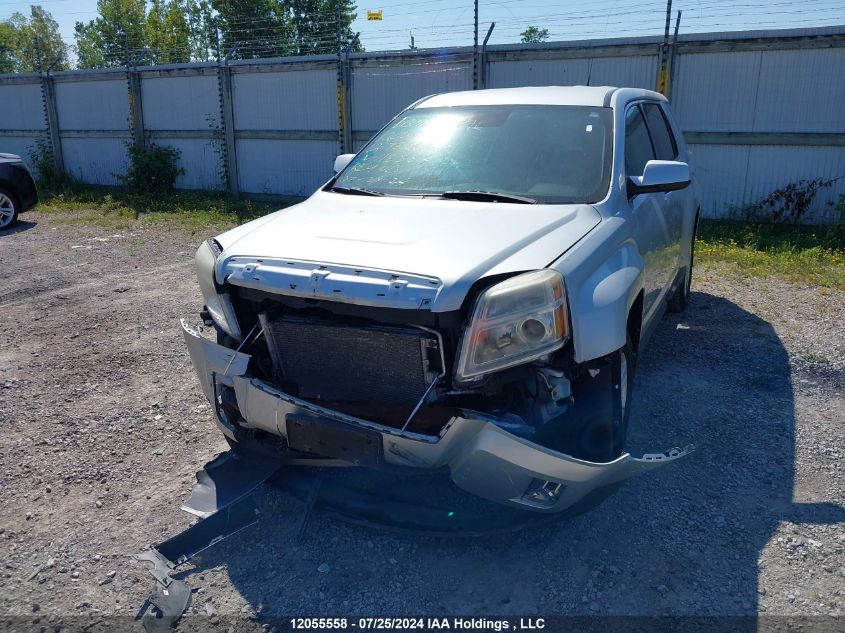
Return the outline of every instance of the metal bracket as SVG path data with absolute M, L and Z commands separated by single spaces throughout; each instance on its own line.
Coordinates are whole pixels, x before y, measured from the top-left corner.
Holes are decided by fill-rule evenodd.
M 134 556 L 136 560 L 151 563 L 150 573 L 156 581 L 152 592 L 138 614 L 147 633 L 156 633 L 173 628 L 190 604 L 191 590 L 184 581 L 171 577 L 176 568 L 212 546 L 256 523 L 258 511 L 249 495 L 258 485 L 272 476 L 281 467 L 281 461 L 257 458 L 248 460 L 240 459 L 232 451 L 218 456 L 197 473 L 197 481 L 190 497 L 181 508 L 203 518 L 180 533 Z M 155 607 L 157 614 L 150 611 L 149 606 Z
M 134 555 L 134 559 L 152 563 L 153 567 L 148 571 L 162 587 L 167 588 L 173 581 L 170 574 L 175 568 L 175 564 L 162 556 L 158 550 L 153 547 L 151 549 Z

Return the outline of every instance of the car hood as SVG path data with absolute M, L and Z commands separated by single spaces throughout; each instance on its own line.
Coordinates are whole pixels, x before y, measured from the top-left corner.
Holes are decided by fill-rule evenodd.
M 539 269 L 549 265 L 600 222 L 600 214 L 589 205 L 534 205 L 388 197 L 370 197 L 318 192 L 306 201 L 231 230 L 216 239 L 224 249 L 216 264 L 216 280 L 278 293 L 325 298 L 344 302 L 410 308 L 424 308 L 440 312 L 458 309 L 473 282 L 488 276 Z

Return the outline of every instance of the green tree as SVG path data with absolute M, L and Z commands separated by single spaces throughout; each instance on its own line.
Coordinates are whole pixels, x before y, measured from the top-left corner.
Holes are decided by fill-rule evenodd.
M 521 33 L 521 42 L 526 43 L 540 43 L 546 41 L 549 36 L 549 29 L 541 28 L 532 25 L 527 27 L 527 29 Z
M 304 55 L 334 53 L 337 49 L 338 17 L 340 22 L 340 38 L 342 47 L 353 52 L 362 52 L 363 48 L 360 41 L 360 33 L 353 32 L 351 26 L 357 16 L 356 11 L 357 7 L 354 0 L 286 0 L 285 7 L 294 31 L 293 54 Z
M 338 14 L 340 19 L 340 36 L 342 48 L 354 51 L 363 51 L 359 33 L 353 32 L 351 26 L 356 17 L 356 6 L 354 0 L 212 0 L 213 7 L 216 11 L 222 37 L 221 46 L 224 51 L 231 51 L 237 44 L 237 57 L 246 58 L 333 53 L 337 50 Z
M 149 62 L 154 64 L 185 63 L 191 61 L 190 30 L 187 15 L 187 6 L 179 0 L 154 0 L 147 16 L 145 24 L 146 44 L 150 50 Z
M 31 5 L 29 19 L 18 11 L 0 25 L 0 72 L 32 72 L 49 69 L 62 70 L 68 67 L 67 47 L 61 38 L 57 23 L 49 12 L 37 5 Z
M 238 48 L 234 57 L 241 58 L 275 57 L 291 54 L 292 29 L 282 4 L 277 0 L 212 0 L 212 5 L 217 14 L 217 21 L 220 31 L 220 41 L 221 55 Z
M 352 51 L 362 51 L 359 33 L 353 32 L 351 26 L 356 17 L 355 0 L 153 0 L 147 13 L 145 0 L 98 0 L 99 17 L 86 23 L 78 22 L 75 30 L 78 64 L 83 68 L 142 63 L 177 63 L 215 59 L 234 50 L 236 58 L 251 58 L 332 53 L 336 51 L 339 18 L 341 46 Z
M 98 0 L 97 6 L 99 14 L 97 18 L 86 23 L 77 22 L 75 30 L 77 55 L 80 67 L 113 66 L 122 66 L 128 63 L 133 63 L 142 56 L 147 43 L 145 30 L 146 8 L 146 0 Z
M 18 66 L 18 60 L 17 53 L 19 48 L 18 39 L 18 30 L 9 21 L 4 21 L 0 23 L 0 73 L 10 73 L 15 72 Z
M 189 44 L 192 60 L 203 62 L 218 58 L 217 31 L 213 8 L 210 0 L 186 0 L 186 17 L 188 22 Z
M 75 50 L 77 58 L 77 66 L 80 68 L 97 68 L 107 66 L 104 53 L 104 46 L 100 31 L 93 20 L 87 23 L 76 22 L 75 27 Z

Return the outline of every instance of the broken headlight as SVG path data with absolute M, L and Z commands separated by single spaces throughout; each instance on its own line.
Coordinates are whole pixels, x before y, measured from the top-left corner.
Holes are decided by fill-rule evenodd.
M 457 380 L 466 380 L 534 360 L 562 347 L 569 334 L 563 278 L 557 271 L 545 269 L 516 276 L 487 289 L 478 298 L 471 321 L 465 333 L 457 369 Z
M 215 280 L 215 265 L 220 248 L 210 239 L 199 246 L 195 258 L 199 284 L 208 312 L 217 326 L 237 340 L 241 340 L 241 333 L 228 297 L 225 293 L 219 293 Z

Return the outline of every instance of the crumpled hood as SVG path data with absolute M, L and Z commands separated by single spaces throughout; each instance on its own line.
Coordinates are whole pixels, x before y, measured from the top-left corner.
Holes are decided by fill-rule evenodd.
M 378 304 L 391 301 L 383 292 L 369 292 L 349 286 L 331 288 L 309 273 L 346 279 L 351 274 L 372 280 L 380 276 L 365 271 L 387 273 L 379 283 L 406 277 L 406 301 L 392 304 L 396 307 L 425 307 L 438 312 L 458 309 L 471 285 L 480 278 L 496 274 L 545 268 L 600 222 L 600 214 L 589 205 L 533 205 L 387 197 L 370 197 L 318 192 L 306 201 L 241 226 L 217 237 L 224 250 L 217 262 L 217 280 L 288 294 L 304 294 L 355 303 Z M 301 283 L 290 282 L 291 267 L 284 270 L 287 276 L 261 275 L 273 265 L 294 267 L 305 274 Z

